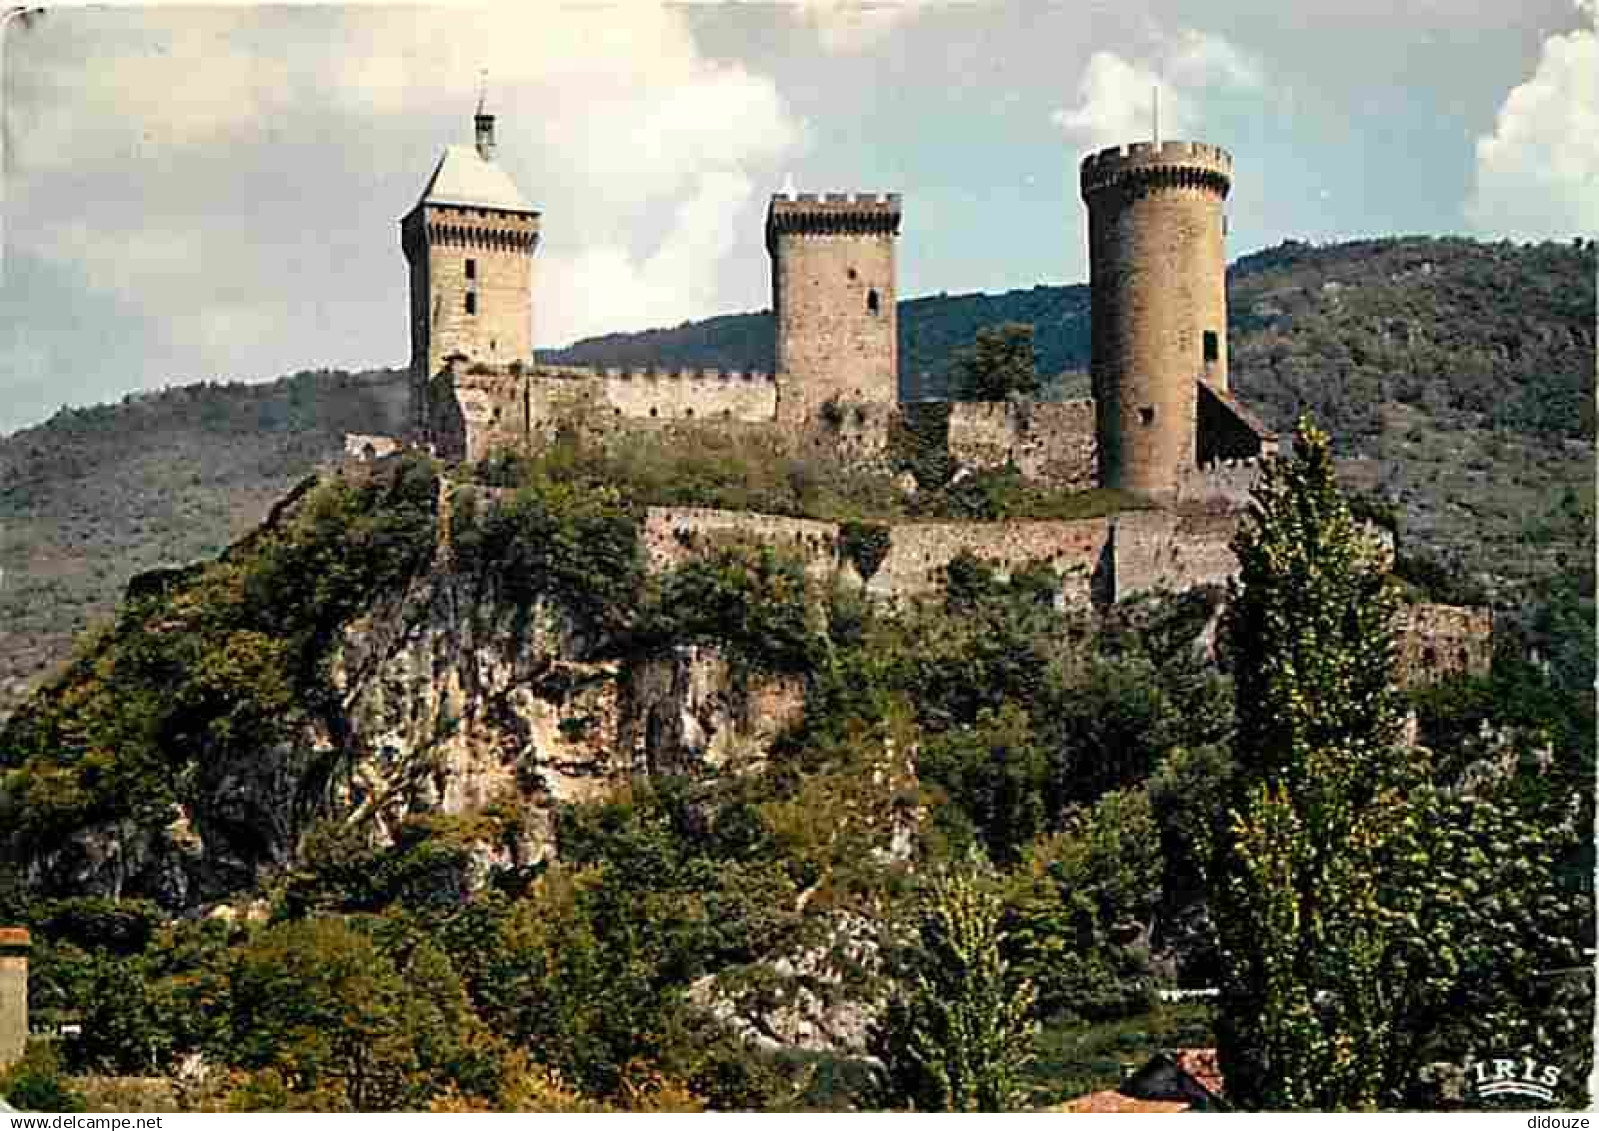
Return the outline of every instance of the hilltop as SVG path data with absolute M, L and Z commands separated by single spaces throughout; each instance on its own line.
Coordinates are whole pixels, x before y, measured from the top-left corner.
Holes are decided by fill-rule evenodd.
M 1439 559 L 1504 602 L 1584 555 L 1593 515 L 1594 244 L 1488 244 L 1462 239 L 1403 238 L 1318 246 L 1292 242 L 1240 259 L 1229 272 L 1231 361 L 1235 388 L 1280 431 L 1308 407 L 1336 438 L 1349 485 L 1394 507 L 1404 547 Z M 25 688 L 66 657 L 74 634 L 109 612 L 129 578 L 145 570 L 210 556 L 257 522 L 296 480 L 340 451 L 343 432 L 399 432 L 406 412 L 402 371 L 357 373 L 306 372 L 263 386 L 209 383 L 127 398 L 119 404 L 64 411 L 39 426 L 0 439 L 0 520 L 8 536 L 0 550 L 0 714 L 12 709 Z M 901 396 L 913 398 L 947 392 L 950 356 L 985 326 L 1008 321 L 1033 323 L 1040 369 L 1055 394 L 1085 394 L 1089 344 L 1089 288 L 1078 285 L 904 300 L 900 305 Z M 769 313 L 727 315 L 672 328 L 587 339 L 540 356 L 553 363 L 770 369 L 774 333 Z

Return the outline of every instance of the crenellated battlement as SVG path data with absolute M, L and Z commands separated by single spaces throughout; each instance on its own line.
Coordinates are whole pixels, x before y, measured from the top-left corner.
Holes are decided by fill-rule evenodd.
M 1206 188 L 1224 197 L 1230 189 L 1233 163 L 1231 155 L 1220 147 L 1201 142 L 1169 141 L 1158 144 L 1143 142 L 1103 149 L 1084 158 L 1079 172 L 1083 197 L 1106 190 L 1135 184 L 1141 185 Z
M 796 195 L 774 195 L 771 199 L 767 216 L 766 233 L 768 249 L 772 250 L 776 238 L 783 235 L 898 235 L 902 214 L 900 194 L 850 193 L 801 193 Z
M 591 372 L 609 381 L 631 382 L 636 381 L 653 382 L 674 381 L 729 385 L 746 384 L 773 385 L 777 380 L 776 374 L 755 370 L 723 370 L 715 368 L 684 368 L 674 369 L 656 366 L 629 368 L 609 367 Z

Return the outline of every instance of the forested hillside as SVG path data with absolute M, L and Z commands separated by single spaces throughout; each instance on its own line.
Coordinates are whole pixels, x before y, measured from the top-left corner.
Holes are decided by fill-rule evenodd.
M 396 432 L 405 412 L 405 383 L 399 371 L 357 374 L 308 372 L 263 385 L 206 383 L 125 398 L 120 404 L 60 412 L 45 424 L 0 439 L 0 713 L 9 711 L 26 685 L 66 657 L 74 634 L 108 613 L 130 577 L 151 568 L 181 564 L 212 555 L 258 522 L 294 483 L 342 448 L 343 432 Z

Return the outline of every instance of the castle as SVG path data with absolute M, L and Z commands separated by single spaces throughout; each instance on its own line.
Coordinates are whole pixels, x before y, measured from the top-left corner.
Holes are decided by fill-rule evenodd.
M 777 345 L 773 372 L 623 370 L 541 365 L 532 357 L 533 269 L 542 219 L 495 160 L 495 118 L 478 106 L 474 146 L 449 145 L 400 231 L 410 273 L 412 424 L 416 437 L 447 459 L 478 460 L 499 447 L 530 449 L 565 431 L 586 433 L 685 425 L 765 429 L 788 442 L 808 440 L 864 462 L 882 456 L 899 402 L 896 248 L 903 210 L 899 194 L 774 195 L 765 220 Z M 1208 473 L 1219 466 L 1245 464 L 1275 451 L 1276 437 L 1231 396 L 1227 382 L 1224 202 L 1231 184 L 1231 158 L 1219 147 L 1168 141 L 1104 150 L 1082 162 L 1081 193 L 1088 206 L 1093 320 L 1093 401 L 1035 404 L 957 402 L 950 407 L 950 453 L 971 467 L 1012 463 L 1027 476 L 1065 487 L 1112 486 L 1160 503 L 1181 503 L 1238 487 Z
M 1105 604 L 1146 592 L 1222 584 L 1238 569 L 1230 544 L 1262 459 L 1277 453 L 1277 437 L 1230 393 L 1228 366 L 1224 205 L 1231 186 L 1232 158 L 1213 145 L 1169 140 L 1105 149 L 1082 160 L 1079 189 L 1087 207 L 1092 310 L 1091 399 L 1061 402 L 944 402 L 948 454 L 967 468 L 1013 467 L 1030 479 L 1065 489 L 1112 488 L 1142 499 L 1142 507 L 1098 519 L 888 523 L 885 556 L 868 576 L 856 569 L 839 524 L 730 511 L 650 507 L 642 527 L 650 569 L 667 570 L 720 540 L 755 540 L 797 553 L 813 577 L 845 579 L 888 601 L 935 591 L 954 557 L 973 553 L 1004 574 L 1029 562 L 1047 561 L 1060 577 L 1063 603 Z M 837 458 L 882 468 L 895 418 L 914 418 L 926 403 L 899 403 L 896 247 L 903 215 L 899 194 L 777 195 L 765 216 L 777 347 L 772 372 L 630 370 L 541 365 L 532 357 L 533 267 L 542 219 L 495 160 L 495 120 L 479 103 L 473 146 L 449 145 L 400 230 L 410 272 L 412 437 L 446 460 L 478 461 L 499 448 L 532 452 L 563 434 L 591 437 L 688 428 L 755 431 L 782 446 L 808 445 Z M 1417 604 L 1407 611 L 1400 646 L 1411 679 L 1487 670 L 1491 613 Z M 397 446 L 386 436 L 348 437 L 349 454 L 372 458 Z

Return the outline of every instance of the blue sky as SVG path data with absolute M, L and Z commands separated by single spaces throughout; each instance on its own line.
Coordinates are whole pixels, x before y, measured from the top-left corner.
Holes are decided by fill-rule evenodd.
M 1148 136 L 1152 86 L 1162 87 L 1162 135 L 1218 142 L 1235 154 L 1230 256 L 1282 241 L 1418 233 L 1561 240 L 1599 232 L 1599 61 L 1593 0 L 1387 0 L 1120 3 L 687 5 L 273 8 L 53 8 L 39 20 L 11 22 L 4 42 L 5 254 L 0 294 L 0 433 L 38 422 L 57 409 L 192 380 L 262 380 L 302 368 L 401 365 L 408 355 L 404 274 L 395 221 L 412 205 L 444 144 L 467 140 L 480 74 L 486 68 L 503 162 L 545 219 L 536 268 L 535 338 L 542 345 L 767 306 L 770 286 L 760 224 L 771 191 L 899 191 L 906 197 L 899 277 L 903 297 L 1085 281 L 1085 235 L 1075 165 L 1084 151 Z

